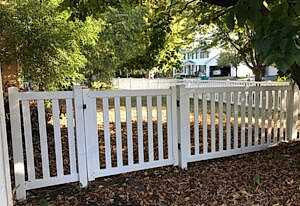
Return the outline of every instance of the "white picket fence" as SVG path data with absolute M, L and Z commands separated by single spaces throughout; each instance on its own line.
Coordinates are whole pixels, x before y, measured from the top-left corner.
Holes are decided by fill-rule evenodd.
M 284 82 L 262 81 L 263 82 L 250 81 L 216 80 L 212 80 L 190 79 L 158 79 L 136 78 L 114 78 L 112 82 L 113 87 L 117 89 L 130 89 L 128 90 L 135 89 L 167 89 L 173 86 L 180 84 L 184 85 L 188 88 L 211 87 L 222 87 L 243 86 L 247 87 L 252 86 L 288 86 L 290 82 Z
M 166 89 L 131 90 L 97 91 L 75 87 L 73 91 L 59 92 L 18 92 L 16 88 L 9 88 L 9 97 L 16 193 L 18 199 L 26 199 L 26 191 L 33 189 L 78 181 L 84 187 L 95 178 L 169 165 L 178 165 L 182 168 L 186 168 L 189 162 L 234 155 L 261 150 L 280 142 L 300 138 L 296 125 L 298 118 L 298 92 L 294 92 L 294 87 L 290 86 L 239 87 L 241 86 L 223 87 L 187 88 L 182 84 Z

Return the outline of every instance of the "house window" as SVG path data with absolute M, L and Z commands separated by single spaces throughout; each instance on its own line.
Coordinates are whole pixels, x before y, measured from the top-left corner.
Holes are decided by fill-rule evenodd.
M 209 53 L 207 52 L 200 52 L 200 59 L 208 58 L 209 57 Z
M 209 58 L 209 52 L 204 52 L 204 58 Z
M 200 66 L 200 71 L 201 73 L 205 73 L 206 71 L 206 65 L 200 65 L 199 68 Z
M 200 59 L 203 59 L 204 57 L 204 52 L 200 52 Z

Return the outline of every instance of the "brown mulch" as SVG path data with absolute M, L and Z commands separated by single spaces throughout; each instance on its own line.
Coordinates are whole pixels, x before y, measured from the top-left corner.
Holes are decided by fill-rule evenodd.
M 282 144 L 265 151 L 249 154 L 206 161 L 202 161 L 189 164 L 187 172 L 173 166 L 130 173 L 104 178 L 100 178 L 90 183 L 88 188 L 84 189 L 79 188 L 78 183 L 52 187 L 30 191 L 28 193 L 28 200 L 25 202 L 20 202 L 16 205 L 70 205 L 74 206 L 79 205 L 300 205 L 300 142 L 294 142 L 296 143 Z

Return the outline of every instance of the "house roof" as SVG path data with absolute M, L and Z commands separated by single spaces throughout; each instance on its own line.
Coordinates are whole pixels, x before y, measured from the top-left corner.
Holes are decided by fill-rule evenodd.
M 190 60 L 186 60 L 182 63 L 185 65 L 194 65 L 197 63 L 194 61 Z

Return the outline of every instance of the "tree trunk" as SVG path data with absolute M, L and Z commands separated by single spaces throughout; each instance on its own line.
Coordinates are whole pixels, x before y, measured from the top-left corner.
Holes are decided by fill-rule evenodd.
M 252 69 L 252 70 L 255 76 L 255 81 L 262 81 L 262 79 L 265 74 L 266 66 L 258 66 Z
M 299 87 L 300 87 L 300 65 L 296 64 L 294 64 L 290 67 L 289 71 L 290 69 L 292 79 L 296 82 Z
M 20 83 L 18 79 L 18 74 L 20 70 L 20 65 L 19 65 L 16 63 L 12 64 L 3 64 L 2 67 L 2 76 L 3 82 L 2 80 L 4 90 L 5 90 L 9 87 L 10 87 L 14 86 L 19 88 L 20 87 Z

